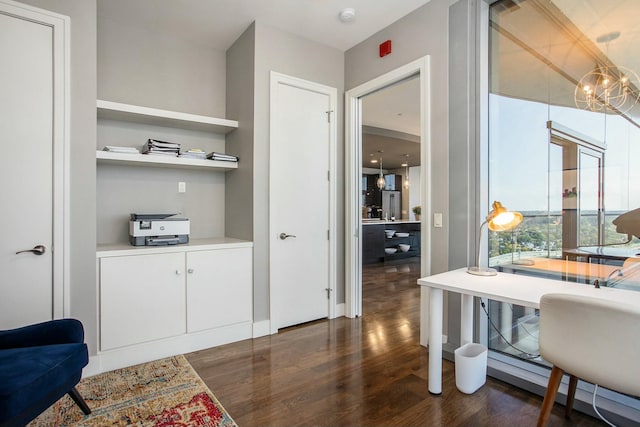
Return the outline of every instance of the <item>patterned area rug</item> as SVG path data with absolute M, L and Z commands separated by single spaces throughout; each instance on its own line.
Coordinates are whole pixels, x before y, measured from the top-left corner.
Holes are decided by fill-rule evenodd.
M 177 356 L 109 372 L 80 380 L 77 388 L 92 410 L 91 415 L 85 416 L 77 405 L 66 395 L 31 423 L 30 427 L 95 426 L 211 427 L 231 427 L 237 425 L 183 356 Z

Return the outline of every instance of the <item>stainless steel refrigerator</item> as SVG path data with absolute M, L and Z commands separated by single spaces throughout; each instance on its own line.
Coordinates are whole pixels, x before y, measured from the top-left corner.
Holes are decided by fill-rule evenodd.
M 401 209 L 401 191 L 396 191 L 382 190 L 382 201 L 383 219 L 386 214 L 387 219 L 391 219 L 393 216 L 396 219 L 400 219 L 402 214 Z

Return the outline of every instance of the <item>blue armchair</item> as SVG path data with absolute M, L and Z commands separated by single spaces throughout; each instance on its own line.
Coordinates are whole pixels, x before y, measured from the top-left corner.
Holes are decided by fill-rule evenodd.
M 63 396 L 68 393 L 85 414 L 92 412 L 75 387 L 81 378 L 82 369 L 88 364 L 88 353 L 84 338 L 83 325 L 76 319 L 60 319 L 41 323 L 16 329 L 0 331 L 0 427 L 23 426 L 32 420 Z

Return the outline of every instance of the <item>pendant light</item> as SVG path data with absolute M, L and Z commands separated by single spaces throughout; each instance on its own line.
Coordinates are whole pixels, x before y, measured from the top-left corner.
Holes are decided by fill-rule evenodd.
M 379 178 L 378 178 L 376 183 L 377 187 L 381 190 L 385 188 L 386 184 L 386 182 L 383 175 L 382 168 L 382 152 L 384 151 L 378 151 L 380 154 L 380 162 L 379 160 L 380 167 Z
M 407 159 L 405 162 L 405 172 L 404 187 L 405 189 L 409 189 L 410 185 L 409 176 L 409 171 L 408 162 L 409 154 L 405 154 L 405 155 Z

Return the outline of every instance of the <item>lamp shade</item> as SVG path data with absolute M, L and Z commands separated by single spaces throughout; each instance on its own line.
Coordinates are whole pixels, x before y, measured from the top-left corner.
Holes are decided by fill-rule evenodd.
M 489 230 L 494 231 L 507 231 L 512 229 L 519 225 L 522 222 L 523 218 L 522 214 L 518 212 L 513 212 L 508 210 L 498 201 L 494 201 L 492 205 L 492 211 L 487 215 L 486 220 Z
M 467 267 L 467 272 L 471 274 L 485 276 L 492 276 L 497 274 L 496 269 L 480 267 L 480 252 L 482 236 L 482 229 L 485 224 L 487 224 L 488 229 L 494 231 L 507 231 L 512 229 L 519 225 L 523 219 L 522 213 L 510 211 L 506 208 L 498 201 L 494 201 L 492 205 L 492 209 L 487 216 L 485 220 L 480 226 L 477 253 L 477 265 L 472 267 Z

